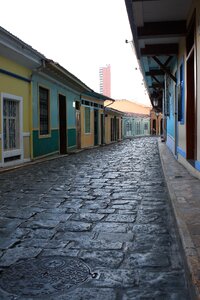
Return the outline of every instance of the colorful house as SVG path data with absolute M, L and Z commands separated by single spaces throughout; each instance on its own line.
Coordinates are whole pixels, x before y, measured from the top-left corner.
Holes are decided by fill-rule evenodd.
M 95 146 L 102 144 L 102 139 L 104 123 L 103 117 L 104 118 L 103 112 L 104 106 L 104 101 L 105 97 L 103 95 L 96 93 L 92 91 L 81 95 L 80 115 L 81 123 L 81 134 L 80 147 L 83 148 L 87 148 Z
M 57 153 L 64 154 L 78 147 L 78 133 L 79 127 L 77 109 L 80 105 L 81 93 L 88 91 L 91 89 L 88 87 L 72 74 L 55 62 L 47 59 L 43 61 L 43 66 L 39 70 L 34 72 L 32 77 L 33 95 L 33 158 L 36 158 Z
M 105 144 L 108 144 L 114 142 L 123 140 L 122 139 L 122 130 L 123 126 L 122 121 L 123 114 L 122 112 L 112 108 L 108 107 L 105 107 Z
M 125 100 L 116 100 L 115 102 L 111 103 L 109 107 L 116 109 L 119 111 L 123 112 L 122 123 L 122 134 L 123 138 L 130 137 L 148 135 L 150 134 L 150 107 L 147 107 L 143 105 L 131 101 Z
M 200 75 L 200 37 L 200 1 L 194 0 L 144 1 L 137 1 L 125 0 L 127 10 L 137 57 L 142 71 L 152 104 L 157 111 L 163 112 L 163 138 L 170 149 L 178 160 L 195 175 L 200 178 L 200 124 L 199 120 L 200 110 L 200 86 L 197 81 Z
M 108 97 L 97 93 L 92 90 L 76 77 L 60 65 L 52 60 L 50 60 L 16 37 L 7 31 L 0 27 L 0 118 L 0 167 L 5 167 L 23 163 L 32 160 L 55 154 L 64 154 L 78 148 L 85 148 L 103 144 L 105 137 L 105 125 L 104 102 Z
M 32 78 L 31 80 L 33 70 L 41 67 L 44 56 L 24 43 L 1 27 L 0 28 L 0 167 L 5 167 L 30 161 L 31 157 L 31 138 L 32 134 L 31 130 L 32 126 Z

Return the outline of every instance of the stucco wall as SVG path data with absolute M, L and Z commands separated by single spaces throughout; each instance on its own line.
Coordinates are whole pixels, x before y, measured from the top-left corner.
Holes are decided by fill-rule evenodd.
M 31 116 L 30 112 L 31 108 L 31 84 L 22 79 L 17 78 L 18 75 L 29 81 L 31 73 L 30 70 L 12 61 L 0 56 L 0 68 L 5 71 L 12 73 L 12 76 L 8 74 L 0 74 L 0 91 L 1 95 L 4 94 L 8 94 L 19 97 L 22 97 L 22 112 L 23 120 L 22 124 L 23 146 L 23 155 L 25 160 L 30 160 L 30 125 L 31 127 L 30 120 Z M 0 114 L 0 163 L 2 160 L 2 111 Z M 0 97 L 0 108 L 2 103 L 2 97 Z

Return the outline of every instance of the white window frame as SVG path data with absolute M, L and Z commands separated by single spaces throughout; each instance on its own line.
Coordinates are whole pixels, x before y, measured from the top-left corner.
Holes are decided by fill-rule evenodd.
M 2 157 L 1 166 L 9 166 L 21 163 L 24 159 L 23 139 L 23 97 L 10 94 L 6 93 L 1 93 L 1 137 L 2 153 Z M 4 151 L 4 145 L 3 124 L 3 107 L 4 99 L 7 99 L 15 101 L 19 103 L 19 148 L 17 149 L 12 150 Z M 8 162 L 4 162 L 4 159 L 9 157 L 18 156 L 20 155 L 20 159 L 15 160 Z

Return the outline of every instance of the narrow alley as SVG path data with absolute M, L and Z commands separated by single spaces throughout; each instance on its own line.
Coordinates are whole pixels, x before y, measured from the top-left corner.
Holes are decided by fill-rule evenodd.
M 84 151 L 0 174 L 0 300 L 10 299 L 93 300 L 137 300 L 141 299 L 156 300 L 189 300 L 189 296 L 183 266 L 171 211 L 169 197 L 162 170 L 156 136 L 123 141 L 119 143 Z

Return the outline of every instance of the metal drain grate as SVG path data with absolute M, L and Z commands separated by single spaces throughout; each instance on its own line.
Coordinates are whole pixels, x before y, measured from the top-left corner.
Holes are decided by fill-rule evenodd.
M 71 288 L 84 282 L 90 278 L 95 278 L 95 274 L 92 274 L 88 265 L 83 262 L 82 260 L 75 258 L 60 256 L 50 256 L 46 257 L 27 259 L 19 262 L 2 271 L 0 278 L 0 287 L 7 292 L 13 294 L 25 297 L 36 297 L 44 295 L 48 295 L 63 291 L 66 289 L 71 289 Z

